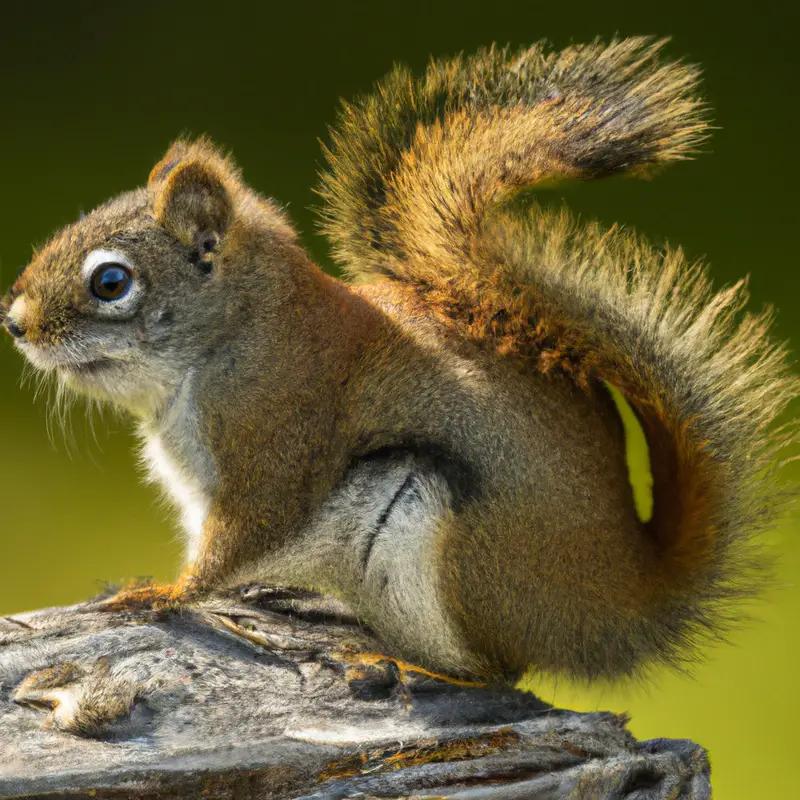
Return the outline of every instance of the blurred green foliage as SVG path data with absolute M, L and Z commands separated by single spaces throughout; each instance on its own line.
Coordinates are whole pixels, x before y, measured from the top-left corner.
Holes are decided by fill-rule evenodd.
M 31 245 L 111 195 L 144 182 L 150 168 L 177 134 L 205 132 L 234 151 L 249 183 L 286 204 L 315 258 L 331 268 L 324 241 L 314 234 L 312 189 L 321 159 L 318 142 L 334 117 L 338 97 L 363 92 L 397 60 L 421 70 L 430 54 L 445 55 L 496 41 L 524 44 L 545 36 L 558 46 L 595 37 L 647 33 L 674 35 L 668 52 L 703 63 L 708 93 L 720 128 L 700 160 L 672 168 L 653 182 L 613 181 L 568 187 L 549 195 L 550 202 L 563 198 L 581 214 L 636 227 L 658 241 L 680 242 L 692 258 L 706 255 L 720 284 L 750 273 L 754 308 L 773 300 L 780 308 L 778 335 L 800 343 L 796 238 L 798 166 L 796 151 L 798 62 L 794 29 L 769 2 L 732 4 L 594 2 L 575 0 L 569 4 L 454 2 L 244 4 L 206 2 L 49 2 L 4 4 L 0 50 L 0 285 L 7 286 L 29 257 Z M 169 514 L 137 472 L 128 425 L 110 414 L 94 420 L 95 439 L 80 409 L 69 416 L 72 433 L 53 432 L 54 446 L 48 440 L 45 399 L 34 402 L 33 386 L 18 387 L 22 364 L 6 340 L 0 343 L 0 613 L 84 599 L 103 581 L 148 575 L 167 580 L 178 568 L 180 549 Z M 775 587 L 752 611 L 760 621 L 733 634 L 734 645 L 707 650 L 708 659 L 687 675 L 657 675 L 652 683 L 583 689 L 535 677 L 530 684 L 547 700 L 578 707 L 629 710 L 637 737 L 691 737 L 711 749 L 717 798 L 797 797 L 794 756 L 800 701 L 795 672 L 798 655 L 800 550 L 795 522 L 786 522 L 765 544 L 781 558 Z

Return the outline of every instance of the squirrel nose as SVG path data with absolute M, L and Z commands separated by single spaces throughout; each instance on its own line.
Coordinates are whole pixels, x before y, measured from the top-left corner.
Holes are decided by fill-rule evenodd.
M 9 333 L 15 338 L 19 339 L 25 336 L 25 330 L 12 319 L 8 317 L 5 321 L 5 326 Z

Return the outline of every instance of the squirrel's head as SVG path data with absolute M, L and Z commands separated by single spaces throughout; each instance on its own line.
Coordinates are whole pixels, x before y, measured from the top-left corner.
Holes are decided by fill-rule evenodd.
M 169 397 L 192 366 L 215 350 L 218 343 L 247 324 L 249 309 L 269 303 L 270 296 L 285 294 L 285 273 L 296 257 L 294 233 L 277 207 L 244 185 L 235 166 L 204 139 L 195 142 L 177 141 L 151 172 L 147 186 L 118 196 L 56 234 L 35 256 L 0 304 L 0 321 L 35 368 L 56 373 L 64 385 L 134 410 L 149 408 Z

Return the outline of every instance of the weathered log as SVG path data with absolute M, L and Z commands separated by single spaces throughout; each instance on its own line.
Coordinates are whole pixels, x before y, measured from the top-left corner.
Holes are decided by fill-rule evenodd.
M 709 765 L 704 750 L 690 741 L 636 741 L 625 729 L 626 718 L 609 713 L 578 713 L 553 708 L 525 692 L 453 681 L 379 653 L 375 639 L 333 601 L 310 593 L 254 586 L 178 611 L 105 612 L 94 602 L 0 619 L 0 797 L 127 798 L 448 798 L 468 800 L 491 798 L 710 798 Z

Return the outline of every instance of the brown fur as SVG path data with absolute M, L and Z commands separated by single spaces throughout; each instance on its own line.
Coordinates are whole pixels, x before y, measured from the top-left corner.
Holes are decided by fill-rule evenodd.
M 515 676 L 531 664 L 590 678 L 631 673 L 643 663 L 681 659 L 698 634 L 726 623 L 729 599 L 750 593 L 760 580 L 752 536 L 776 514 L 778 490 L 764 477 L 793 433 L 771 435 L 769 426 L 798 388 L 784 367 L 784 351 L 768 339 L 768 316 L 738 316 L 745 297 L 741 285 L 714 295 L 703 267 L 686 263 L 679 251 L 657 252 L 632 234 L 606 231 L 534 207 L 523 217 L 503 206 L 516 192 L 548 180 L 634 172 L 689 155 L 705 135 L 704 104 L 695 97 L 696 69 L 659 60 L 660 43 L 634 39 L 550 53 L 538 45 L 516 54 L 495 49 L 433 65 L 419 82 L 398 68 L 378 92 L 343 110 L 322 188 L 325 228 L 357 287 L 331 279 L 310 263 L 280 210 L 245 185 L 236 166 L 205 140 L 176 142 L 151 173 L 148 186 L 112 201 L 55 236 L 36 256 L 4 302 L 4 310 L 25 333 L 19 344 L 37 365 L 55 369 L 71 387 L 115 403 L 138 418 L 143 438 L 170 455 L 171 470 L 210 500 L 196 551 L 177 587 L 132 587 L 110 604 L 174 602 L 242 578 L 302 580 L 341 595 L 407 656 L 435 668 L 490 678 Z M 338 527 L 320 558 L 324 514 L 348 497 L 363 463 L 403 455 L 423 481 L 435 473 L 447 486 L 447 504 L 433 532 L 434 587 L 429 614 L 442 625 L 415 625 L 395 610 L 412 584 L 396 586 L 388 572 L 379 598 L 369 594 L 356 552 L 342 548 L 351 529 Z M 636 410 L 649 443 L 654 481 L 654 518 L 645 524 L 636 517 L 625 458 L 623 429 L 603 382 L 617 386 Z M 80 265 L 97 248 L 118 250 L 131 262 L 139 294 L 118 314 L 90 297 Z M 421 564 L 396 580 L 422 580 Z M 409 549 L 398 539 L 399 561 Z

